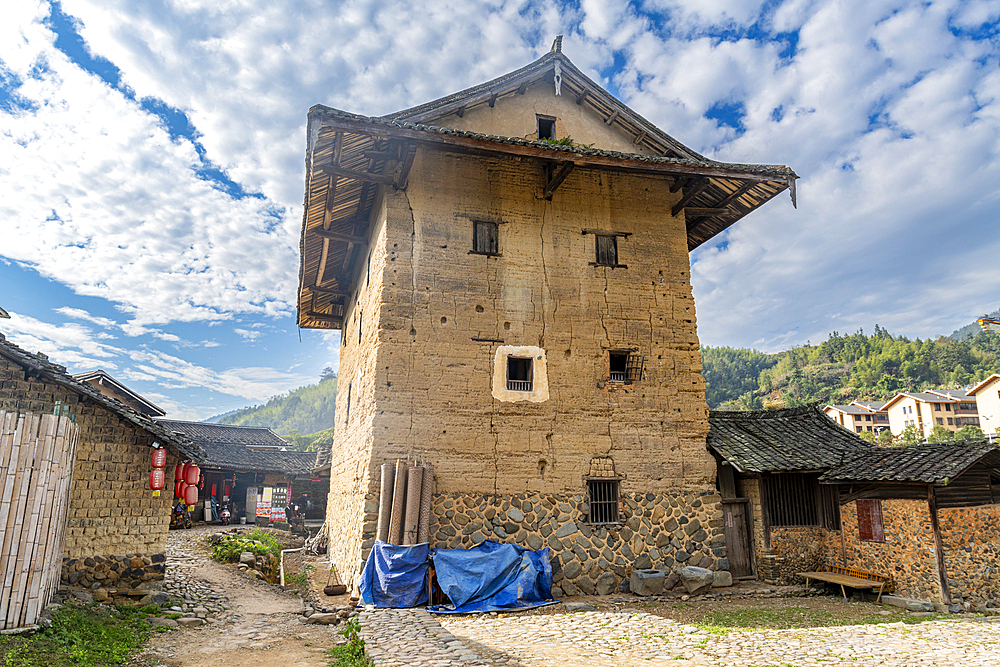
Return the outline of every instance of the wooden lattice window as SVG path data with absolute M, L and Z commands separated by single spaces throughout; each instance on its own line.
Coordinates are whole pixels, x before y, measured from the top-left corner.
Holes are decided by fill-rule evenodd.
M 507 389 L 513 391 L 518 391 L 531 392 L 533 388 L 533 361 L 531 358 L 507 357 Z
M 860 541 L 879 542 L 884 542 L 884 531 L 880 500 L 874 499 L 856 500 L 857 517 L 858 521 L 859 537 Z
M 771 525 L 779 527 L 804 526 L 820 526 L 830 530 L 837 530 L 840 526 L 839 504 L 836 487 L 831 485 L 819 485 L 818 474 L 792 473 L 765 476 L 763 480 L 768 512 Z
M 616 524 L 620 523 L 619 504 L 619 488 L 620 478 L 586 479 L 587 486 L 589 510 L 589 519 L 588 523 L 597 525 Z
M 628 350 L 613 350 L 609 352 L 609 379 L 613 381 L 634 382 L 641 380 L 644 366 L 644 356 L 636 354 Z
M 489 221 L 474 221 L 473 238 L 473 252 L 479 254 L 495 255 L 499 254 L 498 237 L 498 223 Z

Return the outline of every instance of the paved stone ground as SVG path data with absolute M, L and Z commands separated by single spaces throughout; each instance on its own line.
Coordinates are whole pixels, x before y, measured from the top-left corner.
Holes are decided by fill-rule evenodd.
M 210 623 L 228 619 L 232 616 L 231 607 L 225 592 L 200 579 L 194 574 L 194 570 L 203 562 L 205 557 L 196 544 L 201 544 L 207 535 L 217 531 L 218 527 L 205 527 L 185 530 L 174 530 L 169 532 L 166 548 L 168 563 L 165 574 L 164 588 L 177 602 L 175 610 L 203 618 Z
M 381 610 L 362 613 L 361 620 L 368 653 L 377 667 L 410 665 L 444 667 L 463 665 L 503 665 L 514 667 L 561 665 L 584 667 L 630 667 L 636 665 L 739 667 L 836 665 L 840 664 L 902 666 L 957 664 L 967 667 L 994 666 L 1000 655 L 1000 624 L 981 618 L 928 622 L 912 625 L 904 623 L 730 633 L 717 635 L 640 611 L 596 611 L 527 616 L 472 615 L 440 618 L 421 610 Z

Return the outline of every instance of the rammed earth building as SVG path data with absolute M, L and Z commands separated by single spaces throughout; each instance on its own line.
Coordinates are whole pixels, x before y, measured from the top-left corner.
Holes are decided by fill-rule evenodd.
M 373 119 L 317 105 L 308 114 L 306 195 L 301 247 L 298 323 L 301 327 L 342 330 L 341 366 L 327 518 L 333 563 L 353 581 L 375 539 L 381 465 L 403 458 L 428 461 L 435 467 L 431 545 L 461 547 L 492 539 L 552 550 L 556 596 L 615 589 L 631 567 L 728 567 L 714 460 L 705 447 L 709 427 L 687 254 L 788 188 L 794 198 L 795 173 L 788 167 L 721 163 L 700 155 L 649 123 L 576 68 L 563 53 L 558 38 L 551 52 L 517 71 L 427 104 Z

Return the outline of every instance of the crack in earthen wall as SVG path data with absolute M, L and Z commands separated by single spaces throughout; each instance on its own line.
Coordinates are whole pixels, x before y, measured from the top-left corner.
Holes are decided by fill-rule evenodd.
M 401 190 L 410 215 L 411 227 L 410 271 L 411 277 L 410 312 L 411 327 L 410 334 L 412 339 L 415 334 L 416 309 L 415 296 L 417 288 L 416 281 L 415 238 L 416 230 L 415 215 L 406 190 Z M 413 370 L 415 345 L 411 339 L 407 357 L 406 381 L 405 385 L 408 389 L 410 406 L 409 411 L 409 427 L 407 437 L 407 447 L 412 452 L 413 447 L 412 438 L 413 424 L 416 394 L 410 385 L 410 377 Z

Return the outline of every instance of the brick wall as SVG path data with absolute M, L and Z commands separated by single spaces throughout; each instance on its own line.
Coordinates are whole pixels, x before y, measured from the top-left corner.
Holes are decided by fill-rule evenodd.
M 41 378 L 27 377 L 22 367 L 0 356 L 0 409 L 40 413 L 53 413 L 57 401 L 68 408 L 81 432 L 74 469 L 66 535 L 65 558 L 82 558 L 99 555 L 161 554 L 164 550 L 169 523 L 173 484 L 173 467 L 179 461 L 168 449 L 168 461 L 166 487 L 160 498 L 153 498 L 148 486 L 152 436 L 104 407 L 61 386 Z

